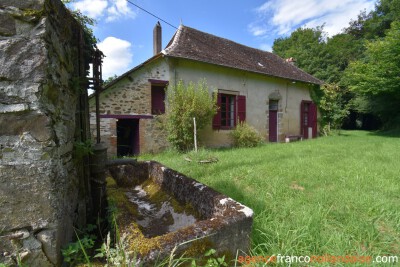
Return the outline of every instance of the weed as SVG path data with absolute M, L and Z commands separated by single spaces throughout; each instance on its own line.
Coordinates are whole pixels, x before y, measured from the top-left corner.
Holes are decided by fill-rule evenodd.
M 78 241 L 69 243 L 68 246 L 61 251 L 64 259 L 64 262 L 69 263 L 70 266 L 75 266 L 76 264 L 85 262 L 90 265 L 90 260 L 89 251 L 92 250 L 95 244 L 96 237 L 93 233 L 97 226 L 89 225 L 88 224 L 87 228 L 82 231 L 75 229 L 75 233 Z
M 257 146 L 261 144 L 263 139 L 262 138 L 259 132 L 253 127 L 249 125 L 245 122 L 240 122 L 230 134 L 233 141 L 233 145 L 236 147 L 253 147 Z

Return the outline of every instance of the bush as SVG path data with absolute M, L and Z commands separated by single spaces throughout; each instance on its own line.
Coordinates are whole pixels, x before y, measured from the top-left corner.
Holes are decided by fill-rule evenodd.
M 212 98 L 205 80 L 201 80 L 196 84 L 190 82 L 187 86 L 180 80 L 176 86 L 169 86 L 167 89 L 167 124 L 168 140 L 172 145 L 175 148 L 180 151 L 188 151 L 194 147 L 194 132 L 193 118 L 196 117 L 196 125 L 198 131 L 206 125 L 211 123 L 212 118 L 217 111 L 216 96 Z
M 236 147 L 254 147 L 262 143 L 263 139 L 259 132 L 253 127 L 249 125 L 245 122 L 240 122 L 236 127 L 231 133 L 231 136 L 233 140 L 233 145 Z
M 323 94 L 319 102 L 319 109 L 321 114 L 320 123 L 321 128 L 324 135 L 329 135 L 331 132 L 331 130 L 337 130 L 341 128 L 343 121 L 349 114 L 349 106 L 344 103 L 344 98 L 346 91 L 335 84 L 325 84 L 320 88 Z

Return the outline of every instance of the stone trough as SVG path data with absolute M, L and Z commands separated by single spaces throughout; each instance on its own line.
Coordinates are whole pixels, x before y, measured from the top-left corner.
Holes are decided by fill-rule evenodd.
M 207 251 L 212 248 L 216 250 L 219 255 L 225 255 L 227 259 L 232 259 L 247 252 L 249 248 L 253 211 L 249 208 L 193 179 L 187 177 L 154 161 L 134 162 L 108 166 L 111 178 L 108 178 L 107 194 L 110 202 L 114 202 L 117 208 L 116 222 L 121 236 L 125 236 L 125 244 L 132 257 L 136 256 L 140 263 L 150 263 L 169 256 L 175 248 L 175 256 L 185 252 L 185 256 L 200 258 Z

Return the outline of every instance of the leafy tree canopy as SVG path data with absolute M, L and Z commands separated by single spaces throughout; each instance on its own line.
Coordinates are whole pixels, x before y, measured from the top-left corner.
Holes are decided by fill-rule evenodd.
M 90 17 L 85 15 L 79 10 L 73 10 L 69 8 L 68 8 L 68 4 L 75 2 L 77 0 L 60 0 L 64 3 L 70 11 L 73 17 L 80 23 L 84 30 L 85 34 L 85 40 L 86 44 L 90 47 L 95 48 L 98 40 L 97 39 L 94 35 L 93 30 L 90 26 L 95 26 L 96 22 L 96 20 Z
M 399 46 L 400 0 L 381 0 L 376 3 L 375 9 L 368 13 L 362 10 L 356 20 L 351 21 L 348 27 L 344 29 L 342 33 L 330 37 L 323 31 L 323 26 L 312 29 L 304 28 L 297 29 L 289 37 L 277 39 L 274 43 L 273 52 L 284 58 L 294 57 L 298 67 L 329 84 L 314 94 L 323 116 L 341 118 L 344 113 L 330 114 L 322 110 L 326 108 L 337 110 L 341 107 L 345 109 L 350 108 L 354 111 L 361 113 L 372 113 L 377 115 L 384 121 L 389 121 L 389 117 L 398 113 L 396 107 L 400 106 L 398 100 L 400 96 L 399 91 L 400 55 Z
M 386 36 L 382 39 L 367 42 L 366 47 L 365 58 L 352 62 L 349 67 L 345 72 L 345 79 L 350 89 L 354 92 L 356 96 L 353 101 L 355 109 L 371 112 L 379 116 L 385 123 L 393 123 L 393 119 L 400 119 L 400 26 L 400 22 L 393 22 L 390 30 L 388 30 Z

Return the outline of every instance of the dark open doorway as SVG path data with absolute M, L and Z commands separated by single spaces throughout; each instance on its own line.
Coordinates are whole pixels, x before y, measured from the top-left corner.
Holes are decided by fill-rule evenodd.
M 139 145 L 139 119 L 119 119 L 117 122 L 117 157 L 127 156 L 131 156 L 139 154 L 140 150 Z

